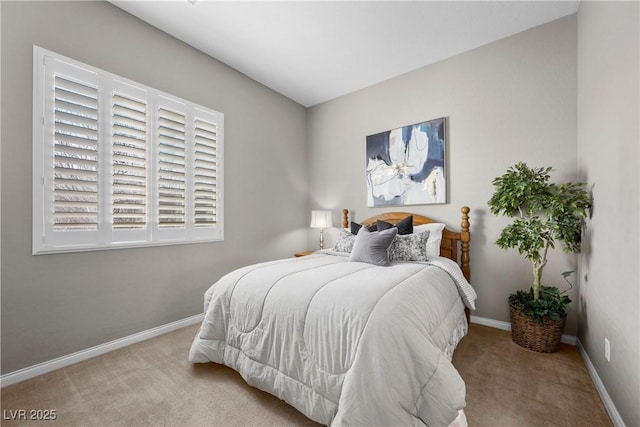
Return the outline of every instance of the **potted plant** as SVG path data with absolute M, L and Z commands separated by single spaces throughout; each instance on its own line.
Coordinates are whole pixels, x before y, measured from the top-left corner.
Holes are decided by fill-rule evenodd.
M 570 299 L 556 287 L 541 285 L 542 272 L 547 262 L 548 249 L 554 249 L 557 241 L 562 242 L 564 251 L 576 253 L 580 251 L 581 234 L 587 210 L 590 206 L 590 198 L 583 183 L 574 183 L 556 184 L 549 182 L 552 168 L 529 168 L 524 162 L 518 162 L 515 166 L 509 167 L 505 174 L 493 180 L 495 191 L 488 203 L 492 214 L 510 216 L 514 220 L 503 229 L 496 243 L 502 249 L 516 248 L 532 264 L 533 280 L 531 288 L 526 291 L 519 291 L 509 296 L 513 341 L 526 348 L 540 352 L 553 352 L 558 350 L 567 309 Z M 571 272 L 563 273 L 565 280 Z

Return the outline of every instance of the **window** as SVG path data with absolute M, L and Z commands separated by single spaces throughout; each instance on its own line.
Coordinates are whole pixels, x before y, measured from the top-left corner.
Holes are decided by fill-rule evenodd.
M 223 240 L 223 114 L 34 46 L 33 181 L 33 253 L 37 254 Z

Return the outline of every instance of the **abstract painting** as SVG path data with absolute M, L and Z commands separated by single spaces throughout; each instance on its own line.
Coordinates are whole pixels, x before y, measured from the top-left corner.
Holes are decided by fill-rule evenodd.
M 386 131 L 366 137 L 367 163 L 366 169 L 367 183 L 367 203 L 369 207 L 446 203 L 445 136 L 445 117 Z

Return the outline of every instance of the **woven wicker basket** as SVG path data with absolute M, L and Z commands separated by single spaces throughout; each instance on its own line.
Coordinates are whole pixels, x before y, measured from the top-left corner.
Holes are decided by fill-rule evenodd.
M 566 315 L 561 316 L 561 321 L 557 322 L 549 318 L 544 318 L 541 324 L 527 317 L 520 311 L 510 305 L 510 310 L 512 334 L 512 340 L 520 346 L 536 352 L 551 353 L 559 350 L 561 338 L 565 323 Z

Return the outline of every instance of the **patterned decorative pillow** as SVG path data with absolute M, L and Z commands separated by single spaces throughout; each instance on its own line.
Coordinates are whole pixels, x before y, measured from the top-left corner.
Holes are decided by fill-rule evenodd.
M 337 239 L 333 249 L 334 251 L 339 252 L 351 253 L 355 240 L 356 236 L 352 234 L 348 231 L 343 229 Z
M 397 235 L 390 247 L 389 252 L 389 261 L 418 261 L 425 262 L 428 260 L 426 244 L 430 233 L 428 230 L 423 232 L 406 235 Z
M 414 229 L 414 233 L 422 232 L 428 230 L 430 233 L 429 239 L 427 243 L 427 255 L 429 258 L 438 257 L 440 254 L 440 249 L 443 231 L 445 227 L 445 223 L 428 223 L 430 224 L 417 225 Z

